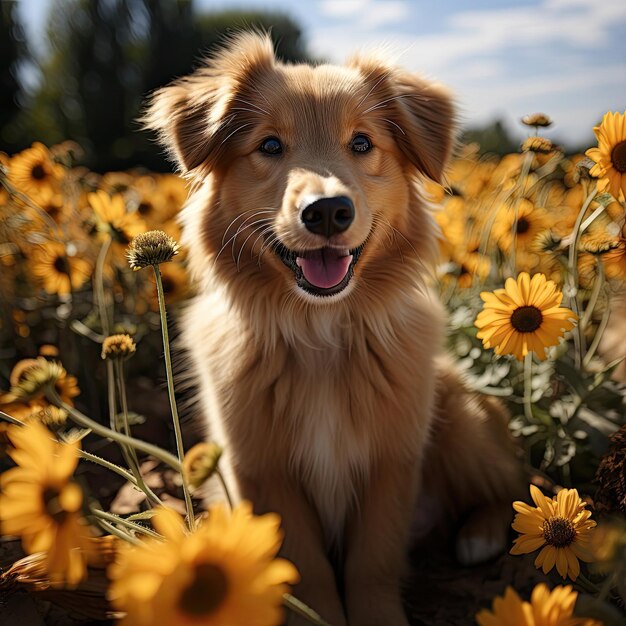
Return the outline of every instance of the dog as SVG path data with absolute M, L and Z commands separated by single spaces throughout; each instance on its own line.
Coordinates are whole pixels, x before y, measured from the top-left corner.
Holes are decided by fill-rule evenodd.
M 276 59 L 269 36 L 247 32 L 239 34 L 195 72 L 155 92 L 148 102 L 143 124 L 154 131 L 190 184 L 190 196 L 182 213 L 183 239 L 199 294 L 189 305 L 180 326 L 211 437 L 225 447 L 224 472 L 237 497 L 251 500 L 257 513 L 279 512 L 285 532 L 282 554 L 296 564 L 302 578 L 294 593 L 334 626 L 407 626 L 400 593 L 412 534 L 426 535 L 434 526 L 466 519 L 457 539 L 457 554 L 464 564 L 486 559 L 504 549 L 512 498 L 519 492 L 520 474 L 501 406 L 468 390 L 443 349 L 446 313 L 428 287 L 429 270 L 437 256 L 437 228 L 419 190 L 423 179 L 441 181 L 453 148 L 455 108 L 448 90 L 373 57 L 357 56 L 344 65 L 287 65 Z M 293 614 L 288 624 L 307 623 Z

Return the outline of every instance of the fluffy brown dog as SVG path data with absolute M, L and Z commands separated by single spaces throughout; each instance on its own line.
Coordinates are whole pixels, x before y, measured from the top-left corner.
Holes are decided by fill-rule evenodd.
M 145 124 L 155 130 L 193 186 L 182 220 L 191 268 L 201 294 L 191 303 L 182 327 L 212 437 L 226 447 L 232 487 L 260 512 L 279 511 L 286 531 L 284 554 L 298 566 L 302 580 L 295 593 L 335 626 L 406 626 L 399 590 L 416 510 L 426 510 L 431 525 L 474 509 L 460 535 L 458 554 L 466 563 L 489 557 L 503 547 L 505 530 L 498 508 L 509 510 L 519 475 L 499 407 L 468 392 L 449 366 L 440 360 L 445 317 L 441 305 L 428 293 L 424 279 L 436 253 L 436 228 L 420 197 L 419 182 L 423 176 L 440 181 L 453 144 L 453 106 L 447 90 L 372 58 L 356 57 L 344 67 L 282 64 L 275 59 L 269 37 L 243 33 L 193 74 L 153 94 Z

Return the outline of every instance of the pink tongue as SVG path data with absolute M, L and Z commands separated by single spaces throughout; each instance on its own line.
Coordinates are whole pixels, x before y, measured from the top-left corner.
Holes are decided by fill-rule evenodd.
M 350 255 L 341 256 L 339 251 L 329 248 L 325 248 L 313 252 L 307 253 L 306 257 L 297 257 L 296 262 L 301 268 L 306 279 L 311 285 L 324 289 L 336 286 L 343 280 L 348 271 L 353 257 Z

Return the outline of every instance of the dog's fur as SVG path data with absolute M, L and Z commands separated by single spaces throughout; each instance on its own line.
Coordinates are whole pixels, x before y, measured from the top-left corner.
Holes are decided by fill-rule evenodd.
M 284 65 L 276 60 L 269 37 L 250 33 L 237 36 L 227 47 L 192 74 L 155 93 L 146 111 L 146 126 L 155 129 L 191 185 L 191 195 L 182 217 L 192 273 L 201 293 L 190 305 L 181 326 L 213 439 L 224 445 L 231 488 L 253 502 L 256 512 L 275 511 L 281 514 L 286 534 L 283 552 L 299 569 L 302 580 L 295 593 L 335 626 L 406 626 L 399 590 L 413 522 L 423 534 L 432 526 L 468 515 L 458 543 L 458 556 L 467 563 L 489 557 L 505 546 L 501 509 L 508 511 L 519 484 L 519 472 L 507 434 L 506 417 L 497 404 L 470 393 L 441 353 L 446 315 L 424 280 L 436 254 L 436 228 L 418 190 L 422 176 L 440 181 L 453 146 L 454 107 L 446 89 L 370 57 L 355 57 L 345 66 Z M 347 287 L 335 295 L 319 295 L 296 285 L 296 272 L 279 259 L 280 246 L 297 252 L 333 246 L 352 251 L 365 244 Z M 351 199 L 356 213 L 350 228 L 328 239 L 306 230 L 300 211 L 317 198 L 340 196 Z M 356 133 L 370 137 L 374 147 L 367 153 L 354 153 L 349 144 Z M 266 137 L 280 138 L 284 152 L 273 157 L 258 150 Z

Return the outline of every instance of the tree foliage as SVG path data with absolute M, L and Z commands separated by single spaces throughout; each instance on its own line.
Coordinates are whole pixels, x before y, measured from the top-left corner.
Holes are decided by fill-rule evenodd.
M 68 139 L 76 141 L 85 149 L 87 166 L 98 171 L 128 168 L 140 164 L 159 171 L 168 167 L 149 136 L 141 132 L 136 121 L 146 94 L 176 77 L 190 72 L 199 59 L 218 45 L 229 31 L 252 28 L 269 31 L 281 56 L 288 61 L 306 60 L 300 27 L 284 15 L 230 11 L 201 15 L 195 14 L 192 0 L 56 0 L 50 15 L 48 27 L 49 56 L 41 62 L 41 84 L 34 98 L 29 127 L 33 137 L 50 144 Z

